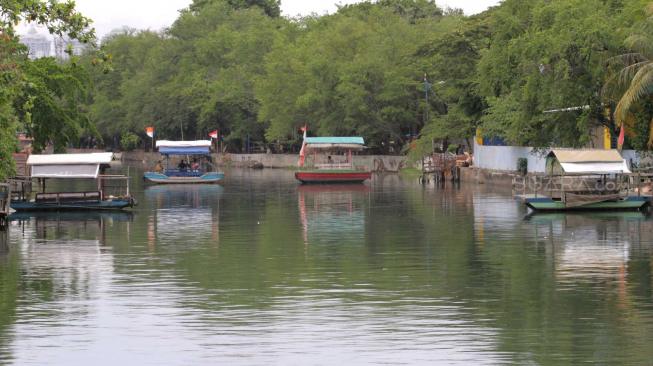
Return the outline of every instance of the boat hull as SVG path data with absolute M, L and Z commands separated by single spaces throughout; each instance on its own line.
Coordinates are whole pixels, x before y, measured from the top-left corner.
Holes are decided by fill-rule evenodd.
M 567 207 L 563 201 L 557 201 L 547 197 L 537 198 L 529 198 L 525 200 L 525 204 L 530 208 L 537 211 L 571 211 L 594 210 L 638 210 L 650 204 L 650 198 L 642 196 L 631 196 L 624 199 L 600 202 L 596 202 L 581 206 Z
M 371 172 L 359 171 L 321 171 L 304 171 L 295 173 L 295 178 L 301 182 L 307 184 L 317 184 L 340 183 L 361 183 L 371 178 Z
M 146 172 L 144 175 L 144 180 L 151 183 L 158 184 L 212 184 L 220 182 L 224 179 L 224 173 L 218 172 L 214 172 L 206 173 L 200 176 L 168 176 L 164 174 L 153 172 Z
M 134 201 L 131 199 L 113 199 L 113 200 L 66 202 L 56 203 L 58 202 L 41 202 L 19 201 L 11 201 L 11 208 L 18 212 L 31 211 L 38 211 L 42 212 L 47 211 L 83 211 L 106 210 L 120 210 L 134 206 Z

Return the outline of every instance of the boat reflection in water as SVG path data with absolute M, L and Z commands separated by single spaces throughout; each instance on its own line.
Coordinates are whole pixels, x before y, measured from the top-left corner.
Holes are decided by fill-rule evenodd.
M 20 229 L 12 231 L 39 240 L 71 240 L 78 241 L 78 239 L 95 241 L 100 245 L 105 245 L 106 233 L 108 228 L 121 223 L 125 223 L 125 234 L 129 235 L 133 218 L 132 212 L 126 211 L 63 211 L 59 212 L 16 212 L 8 216 L 12 226 Z
M 304 244 L 308 244 L 313 239 L 317 239 L 321 242 L 332 242 L 337 243 L 350 242 L 364 243 L 366 209 L 369 205 L 370 188 L 365 185 L 344 185 L 303 185 L 298 187 L 298 205 L 303 233 Z
M 191 243 L 193 239 L 200 239 L 211 238 L 216 244 L 219 240 L 219 221 L 220 201 L 224 188 L 219 185 L 158 185 L 145 188 L 145 200 L 154 207 L 148 219 L 147 230 L 147 236 L 148 246 L 152 249 L 159 242 L 177 242 L 183 239 L 186 244 Z
M 595 283 L 607 286 L 614 282 L 619 289 L 620 299 L 625 300 L 628 281 L 629 263 L 641 249 L 641 243 L 650 242 L 651 222 L 643 212 L 599 212 L 538 214 L 528 217 L 528 221 L 534 226 L 534 234 L 538 242 L 544 244 L 545 250 L 549 252 L 555 267 L 554 271 L 558 284 L 564 287 L 571 287 L 583 283 Z

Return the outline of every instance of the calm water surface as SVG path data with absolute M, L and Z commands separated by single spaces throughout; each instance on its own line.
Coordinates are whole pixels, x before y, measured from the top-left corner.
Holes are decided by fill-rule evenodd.
M 231 365 L 500 364 L 651 364 L 653 357 L 653 219 L 638 213 L 554 215 L 526 216 L 527 211 L 507 193 L 495 192 L 484 186 L 436 189 L 396 175 L 376 176 L 371 184 L 356 186 L 298 186 L 287 170 L 231 170 L 224 186 L 143 186 L 138 178 L 134 182 L 139 205 L 132 214 L 62 214 L 16 217 L 8 233 L 0 233 L 0 363 L 26 365 L 124 364 L 157 365 L 227 364 Z

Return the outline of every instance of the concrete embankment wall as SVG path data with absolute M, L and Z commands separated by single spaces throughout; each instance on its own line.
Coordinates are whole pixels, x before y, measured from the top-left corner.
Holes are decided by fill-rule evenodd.
M 261 163 L 266 168 L 292 168 L 297 166 L 298 154 L 212 154 L 212 159 L 220 166 L 249 167 L 255 162 Z M 395 172 L 408 166 L 408 159 L 404 156 L 366 155 L 354 155 L 354 165 L 363 167 L 375 172 Z M 130 162 L 141 162 L 148 166 L 153 166 L 160 157 L 159 153 L 155 153 L 140 151 L 134 151 L 130 152 L 123 152 L 122 157 L 123 161 Z

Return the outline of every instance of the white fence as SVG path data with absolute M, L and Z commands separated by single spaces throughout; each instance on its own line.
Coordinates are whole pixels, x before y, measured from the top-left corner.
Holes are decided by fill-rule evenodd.
M 474 145 L 473 162 L 475 167 L 484 169 L 502 171 L 517 171 L 517 162 L 519 158 L 526 158 L 528 161 L 528 172 L 539 173 L 544 173 L 546 168 L 546 156 L 550 151 L 550 149 L 537 149 L 530 147 L 506 146 L 490 146 L 478 145 L 475 140 Z M 622 150 L 622 155 L 627 161 L 629 166 L 636 165 L 649 165 L 643 154 L 633 150 Z

